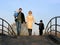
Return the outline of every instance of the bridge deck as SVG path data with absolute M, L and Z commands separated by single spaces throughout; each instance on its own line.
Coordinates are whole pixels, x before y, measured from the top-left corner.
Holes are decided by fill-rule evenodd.
M 15 38 L 13 38 L 5 36 L 1 37 L 0 35 L 0 45 L 58 45 L 60 44 L 56 44 L 47 38 L 48 37 L 42 36 L 22 36 Z

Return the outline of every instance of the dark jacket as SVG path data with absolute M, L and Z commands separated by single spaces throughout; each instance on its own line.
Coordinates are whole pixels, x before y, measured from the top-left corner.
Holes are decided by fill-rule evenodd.
M 34 24 L 39 25 L 39 30 L 43 30 L 44 28 L 44 24 L 42 23 L 38 23 L 40 24 L 36 23 Z
M 21 23 L 25 22 L 25 17 L 23 13 L 21 12 L 19 12 L 17 17 L 16 21 L 21 21 Z

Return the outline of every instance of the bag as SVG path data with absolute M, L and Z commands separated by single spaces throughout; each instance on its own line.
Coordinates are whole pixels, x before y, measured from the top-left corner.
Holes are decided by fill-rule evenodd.
M 21 30 L 20 35 L 23 36 L 28 36 L 29 35 L 28 31 L 27 24 L 23 23 L 22 25 L 21 23 Z

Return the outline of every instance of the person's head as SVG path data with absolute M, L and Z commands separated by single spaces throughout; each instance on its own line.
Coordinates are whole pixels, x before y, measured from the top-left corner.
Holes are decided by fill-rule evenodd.
M 32 13 L 32 11 L 29 11 L 28 14 L 31 15 Z
M 19 8 L 19 12 L 23 11 L 22 10 L 22 8 Z
M 41 19 L 40 22 L 43 22 Z

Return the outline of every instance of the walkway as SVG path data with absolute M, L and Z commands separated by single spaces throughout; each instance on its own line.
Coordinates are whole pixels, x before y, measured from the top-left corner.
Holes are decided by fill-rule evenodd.
M 15 38 L 13 38 L 5 36 L 1 37 L 0 35 L 0 45 L 58 45 L 60 44 L 56 44 L 50 40 L 46 37 L 44 36 L 23 36 Z

